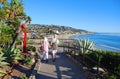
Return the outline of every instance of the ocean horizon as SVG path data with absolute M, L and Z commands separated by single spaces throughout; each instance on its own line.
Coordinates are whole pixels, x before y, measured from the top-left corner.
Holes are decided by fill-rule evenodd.
M 87 39 L 91 42 L 94 42 L 95 44 L 95 48 L 98 48 L 99 49 L 111 51 L 120 52 L 120 41 L 119 43 L 120 37 L 120 33 L 95 33 L 91 34 L 79 35 L 72 36 L 69 38 L 74 39 Z

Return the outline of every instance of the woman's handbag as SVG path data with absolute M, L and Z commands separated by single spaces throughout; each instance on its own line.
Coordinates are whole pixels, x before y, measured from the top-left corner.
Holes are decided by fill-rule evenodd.
M 44 46 L 42 46 L 41 45 L 40 50 L 44 51 Z

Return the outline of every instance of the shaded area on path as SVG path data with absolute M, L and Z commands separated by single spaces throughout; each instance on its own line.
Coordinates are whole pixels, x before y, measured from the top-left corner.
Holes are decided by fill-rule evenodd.
M 40 67 L 37 71 L 39 72 L 35 75 L 36 79 L 86 79 L 82 72 L 81 72 L 79 68 L 77 68 L 77 66 L 73 63 L 65 56 L 64 57 L 63 53 L 59 53 L 61 52 L 57 53 L 57 58 L 55 62 L 52 61 L 52 57 L 50 52 L 49 55 L 49 59 L 48 63 L 42 62 L 40 63 L 39 67 Z

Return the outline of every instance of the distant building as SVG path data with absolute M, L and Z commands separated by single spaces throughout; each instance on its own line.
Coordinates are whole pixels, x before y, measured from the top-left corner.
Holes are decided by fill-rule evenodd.
M 56 29 L 55 33 L 59 34 L 59 31 L 57 30 Z

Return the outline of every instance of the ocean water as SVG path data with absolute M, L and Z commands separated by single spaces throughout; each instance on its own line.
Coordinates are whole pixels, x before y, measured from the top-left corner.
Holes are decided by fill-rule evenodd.
M 70 37 L 73 39 L 80 39 L 78 38 L 83 39 L 88 39 L 89 41 L 93 41 L 95 43 L 95 47 L 103 50 L 107 50 L 120 52 L 120 33 L 95 33 L 93 34 L 81 35 L 77 35 Z

